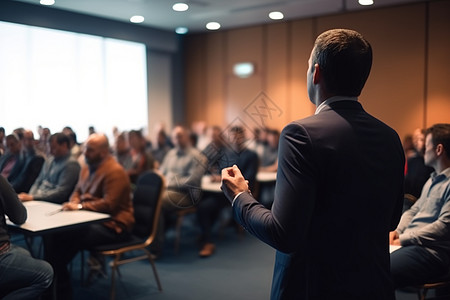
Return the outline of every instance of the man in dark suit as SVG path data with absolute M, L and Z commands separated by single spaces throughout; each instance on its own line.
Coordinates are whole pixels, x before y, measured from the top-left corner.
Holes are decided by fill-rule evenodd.
M 228 199 L 232 201 L 234 218 L 248 231 L 277 250 L 272 287 L 271 299 L 369 299 L 386 300 L 395 298 L 390 272 L 388 239 L 390 230 L 395 228 L 401 215 L 403 200 L 404 155 L 400 140 L 394 130 L 365 112 L 357 100 L 370 72 L 372 60 L 371 45 L 356 31 L 336 29 L 322 33 L 316 40 L 309 62 L 307 81 L 309 98 L 317 107 L 315 115 L 302 120 L 294 121 L 285 127 L 280 137 L 277 178 L 274 202 L 271 211 L 258 203 L 248 191 L 248 185 L 237 166 L 222 170 L 222 188 Z

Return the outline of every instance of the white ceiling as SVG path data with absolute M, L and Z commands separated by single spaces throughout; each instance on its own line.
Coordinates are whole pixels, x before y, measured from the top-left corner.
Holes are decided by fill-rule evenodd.
M 129 18 L 134 15 L 141 15 L 145 17 L 144 25 L 172 31 L 179 26 L 187 27 L 190 33 L 205 31 L 205 23 L 212 21 L 220 22 L 222 29 L 275 22 L 268 18 L 268 13 L 275 10 L 282 12 L 287 20 L 368 9 L 397 5 L 415 2 L 423 2 L 432 0 L 374 0 L 374 6 L 362 6 L 358 4 L 358 0 L 189 0 L 185 1 L 189 6 L 189 10 L 184 12 L 176 12 L 172 10 L 172 5 L 177 2 L 182 2 L 182 0 L 55 0 L 54 8 L 66 10 L 125 22 L 129 22 Z M 15 0 L 39 5 L 39 0 Z

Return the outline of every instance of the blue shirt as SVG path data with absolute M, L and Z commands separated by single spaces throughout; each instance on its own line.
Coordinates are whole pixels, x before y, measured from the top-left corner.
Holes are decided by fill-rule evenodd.
M 404 213 L 396 230 L 400 236 L 400 241 L 402 246 L 413 245 L 420 245 L 428 248 L 432 251 L 437 248 L 442 249 L 450 253 L 450 167 L 438 174 L 434 171 L 424 186 L 420 197 L 412 207 Z

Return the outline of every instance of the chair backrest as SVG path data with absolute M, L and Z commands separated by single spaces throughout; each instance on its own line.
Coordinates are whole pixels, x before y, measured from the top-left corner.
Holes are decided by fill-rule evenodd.
M 158 223 L 161 206 L 161 200 L 165 185 L 164 182 L 164 177 L 160 174 L 154 171 L 147 171 L 140 175 L 136 183 L 136 187 L 133 196 L 133 201 L 135 221 L 135 225 L 133 230 L 133 234 L 141 238 L 147 238 L 151 235 L 156 234 L 156 228 Z

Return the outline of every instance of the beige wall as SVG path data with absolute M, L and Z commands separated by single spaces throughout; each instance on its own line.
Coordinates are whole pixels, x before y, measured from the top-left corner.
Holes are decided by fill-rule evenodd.
M 186 52 L 186 121 L 191 122 L 204 119 L 210 125 L 228 126 L 241 123 L 250 129 L 260 126 L 267 126 L 280 129 L 290 121 L 310 115 L 314 112 L 314 107 L 307 98 L 306 81 L 307 62 L 315 36 L 330 28 L 350 28 L 359 31 L 371 42 L 374 52 L 374 61 L 372 71 L 360 100 L 366 110 L 396 129 L 401 137 L 419 127 L 425 127 L 437 122 L 450 122 L 450 11 L 450 0 L 401 6 L 270 24 L 187 37 Z M 233 64 L 245 61 L 253 62 L 256 68 L 251 78 L 239 78 L 232 74 Z

